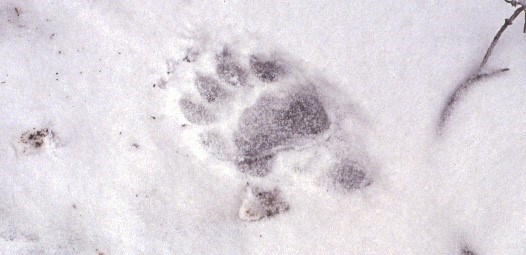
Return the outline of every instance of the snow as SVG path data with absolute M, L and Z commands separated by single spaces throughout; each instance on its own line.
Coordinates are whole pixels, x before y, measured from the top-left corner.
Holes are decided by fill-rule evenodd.
M 496 32 L 515 9 L 504 1 L 468 2 L 452 1 L 415 1 L 400 3 L 364 1 L 168 1 L 60 1 L 12 0 L 0 2 L 0 130 L 0 254 L 462 254 L 463 249 L 478 254 L 526 254 L 526 164 L 523 159 L 526 153 L 525 58 L 526 51 L 521 16 L 505 31 L 486 69 L 511 68 L 509 72 L 480 81 L 458 103 L 442 136 L 435 136 L 439 113 L 452 90 L 475 70 Z M 236 170 L 234 146 L 227 138 L 234 136 L 238 115 L 269 90 L 286 95 L 296 89 L 292 82 L 313 80 L 333 124 L 323 135 L 307 137 L 296 144 L 283 144 L 273 158 L 272 171 L 264 176 L 253 176 Z M 214 74 L 214 57 L 227 43 L 243 65 L 249 65 L 248 56 L 255 53 L 282 58 L 293 78 L 277 81 L 283 87 L 259 86 L 256 77 L 248 78 L 253 86 L 231 91 L 233 97 L 210 107 L 222 120 L 204 126 L 188 122 L 178 104 L 183 97 L 199 100 L 192 81 L 200 74 Z M 349 180 L 365 179 L 360 185 L 338 185 L 334 176 L 342 162 L 355 162 L 364 173 L 339 178 Z M 254 190 L 265 190 L 279 198 L 261 198 Z M 246 207 L 257 208 L 255 216 L 242 214 Z M 202 146 L 202 137 L 210 137 L 210 147 Z

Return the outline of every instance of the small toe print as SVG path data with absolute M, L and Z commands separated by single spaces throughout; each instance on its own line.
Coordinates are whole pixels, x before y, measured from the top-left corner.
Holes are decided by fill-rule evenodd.
M 345 161 L 337 165 L 332 177 L 333 181 L 336 186 L 348 191 L 353 190 L 361 189 L 366 187 L 370 185 L 370 181 L 368 179 L 364 168 L 359 164 L 355 162 L 349 161 Z
M 239 63 L 234 59 L 232 51 L 225 47 L 221 53 L 216 56 L 216 59 L 218 62 L 216 66 L 216 73 L 221 80 L 231 85 L 236 86 L 242 86 L 246 83 L 248 76 L 247 72 L 243 69 Z
M 285 75 L 286 71 L 285 67 L 280 63 L 276 60 L 263 60 L 255 56 L 250 56 L 250 66 L 256 77 L 260 80 L 264 82 L 269 83 L 273 82 Z
M 207 76 L 200 76 L 195 80 L 195 84 L 198 91 L 201 96 L 209 103 L 220 100 L 225 98 L 227 94 L 227 91 L 223 88 L 222 88 L 220 83 L 218 81 L 211 77 Z
M 187 99 L 180 99 L 179 104 L 181 111 L 185 117 L 190 123 L 203 125 L 211 123 L 215 120 L 214 116 L 209 109 L 199 103 L 195 103 Z
M 216 71 L 219 77 L 225 82 L 231 85 L 236 86 L 241 86 L 245 85 L 247 79 L 247 75 L 243 68 L 236 63 L 231 61 L 227 61 L 219 63 L 218 64 L 216 68 Z

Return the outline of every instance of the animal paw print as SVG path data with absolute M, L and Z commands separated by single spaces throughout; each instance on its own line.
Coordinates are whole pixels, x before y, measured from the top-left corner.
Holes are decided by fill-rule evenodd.
M 194 92 L 181 97 L 178 104 L 185 119 L 192 124 L 203 126 L 223 125 L 221 133 L 210 129 L 201 136 L 202 144 L 210 150 L 222 155 L 237 165 L 238 170 L 249 175 L 263 177 L 271 172 L 271 162 L 275 155 L 281 151 L 310 142 L 328 132 L 331 126 L 331 120 L 314 86 L 284 60 L 278 57 L 259 54 L 252 54 L 244 59 L 226 46 L 221 51 L 209 58 L 212 72 L 197 72 L 193 80 Z
M 362 189 L 372 184 L 367 167 L 363 162 L 341 152 L 342 146 L 333 146 L 341 142 L 337 138 L 329 139 L 339 130 L 338 117 L 332 110 L 326 96 L 319 93 L 324 89 L 300 67 L 278 54 L 235 50 L 230 46 L 223 46 L 213 49 L 190 49 L 177 67 L 176 104 L 180 114 L 182 124 L 186 129 L 195 131 L 199 141 L 199 146 L 205 149 L 210 156 L 233 163 L 238 171 L 250 178 L 264 178 L 275 170 L 275 160 L 284 152 L 309 148 L 324 148 L 334 160 L 323 175 L 330 179 L 329 183 L 338 190 L 349 191 Z M 264 189 L 254 186 L 247 186 L 243 203 L 239 215 L 241 219 L 252 221 L 273 216 L 288 211 L 290 205 L 281 195 L 281 188 Z M 331 150 L 339 151 L 332 154 Z

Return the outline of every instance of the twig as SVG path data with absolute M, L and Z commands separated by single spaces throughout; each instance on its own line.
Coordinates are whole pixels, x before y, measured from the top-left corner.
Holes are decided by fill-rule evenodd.
M 481 63 L 477 72 L 479 72 L 484 68 L 487 63 L 488 60 L 491 55 L 493 50 L 496 45 L 502 34 L 508 26 L 512 24 L 512 23 L 519 15 L 523 10 L 524 12 L 524 7 L 522 7 L 517 9 L 509 19 L 505 19 L 505 23 L 497 33 L 494 38 L 483 59 Z
M 483 79 L 491 77 L 501 73 L 509 71 L 509 69 L 505 68 L 494 71 L 487 73 L 482 73 L 482 71 L 486 65 L 489 59 L 492 54 L 493 50 L 501 36 L 508 26 L 512 24 L 515 19 L 519 16 L 521 12 L 525 11 L 526 7 L 519 3 L 515 1 L 511 2 L 508 2 L 516 5 L 519 4 L 522 6 L 515 11 L 510 18 L 506 19 L 504 24 L 497 33 L 485 54 L 482 61 L 479 66 L 474 75 L 469 76 L 466 80 L 456 87 L 452 94 L 448 98 L 447 102 L 443 108 L 441 112 L 437 130 L 437 135 L 441 135 L 444 127 L 448 120 L 454 108 L 462 95 L 473 86 L 473 84 Z M 526 30 L 526 19 L 525 21 L 525 32 Z
M 514 7 L 518 6 L 516 5 L 520 5 L 523 6 L 524 5 L 521 1 L 517 0 L 505 0 L 505 2 L 509 3 Z
M 518 5 L 524 7 L 522 8 L 526 7 L 526 1 L 522 0 L 523 1 L 517 0 L 505 0 L 505 2 L 510 3 L 513 7 L 517 7 Z M 523 29 L 523 33 L 526 33 L 526 10 L 525 12 L 525 21 Z
M 473 84 L 483 79 L 489 78 L 498 74 L 503 73 L 509 71 L 508 67 L 503 69 L 500 69 L 489 73 L 479 74 L 471 77 L 467 79 L 456 88 L 454 92 L 450 95 L 446 104 L 441 112 L 439 125 L 437 134 L 441 136 L 442 130 L 444 125 L 450 117 L 451 113 L 458 102 L 460 98 L 468 89 L 472 87 Z

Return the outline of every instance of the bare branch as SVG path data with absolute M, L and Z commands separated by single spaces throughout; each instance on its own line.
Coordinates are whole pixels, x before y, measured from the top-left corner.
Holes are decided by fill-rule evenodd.
M 523 3 L 526 2 L 526 1 L 522 0 L 505 0 L 505 2 L 509 3 L 514 7 L 516 7 L 518 5 L 522 6 L 526 5 Z
M 456 87 L 452 94 L 449 96 L 446 104 L 441 112 L 438 128 L 437 134 L 440 135 L 442 134 L 443 128 L 448 120 L 454 108 L 458 102 L 461 96 L 468 90 L 477 82 L 484 79 L 490 78 L 496 75 L 509 71 L 508 67 L 503 69 L 496 70 L 489 73 L 479 74 L 472 76 L 467 79 L 462 83 Z
M 493 50 L 496 45 L 502 34 L 509 25 L 511 25 L 514 20 L 518 17 L 521 12 L 523 12 L 525 7 L 522 7 L 517 9 L 509 19 L 506 19 L 504 24 L 495 36 L 482 61 L 479 67 L 478 72 L 479 72 L 484 68 L 487 63 L 488 60 L 491 55 Z
M 515 0 L 504 0 L 509 3 L 515 6 L 520 5 L 521 7 L 516 10 L 505 22 L 495 36 L 492 42 L 486 52 L 476 72 L 455 88 L 455 89 L 449 97 L 446 103 L 441 112 L 437 130 L 437 135 L 441 135 L 446 124 L 454 108 L 458 102 L 461 96 L 468 90 L 477 82 L 483 79 L 489 78 L 498 74 L 509 71 L 509 69 L 505 68 L 497 70 L 487 73 L 482 73 L 482 71 L 485 67 L 498 41 L 503 33 L 523 11 L 526 13 L 524 4 Z M 526 33 L 526 18 L 525 23 L 524 30 Z

